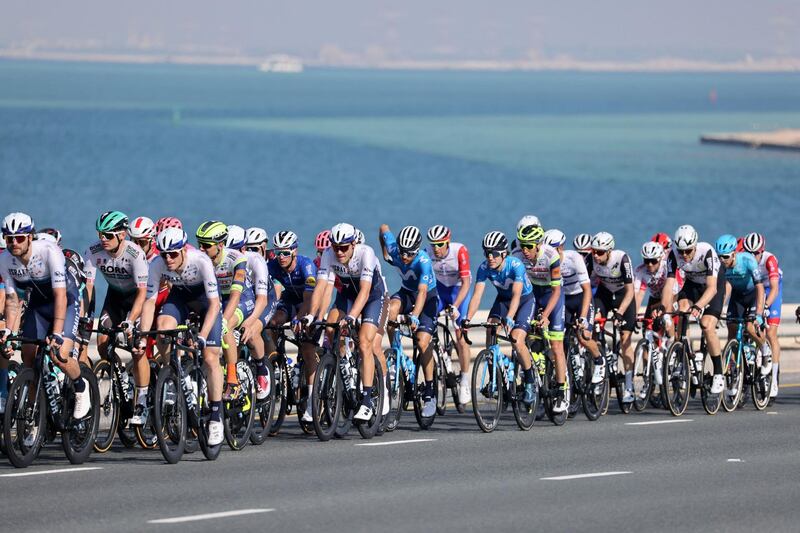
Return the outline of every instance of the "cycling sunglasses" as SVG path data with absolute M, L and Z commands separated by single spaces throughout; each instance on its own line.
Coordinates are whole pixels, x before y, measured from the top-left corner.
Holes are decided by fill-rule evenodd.
M 413 250 L 415 251 L 409 250 L 400 250 L 399 252 L 401 257 L 409 258 L 410 257 L 414 257 L 418 254 L 418 250 Z
M 447 241 L 444 241 L 440 242 L 432 242 L 431 245 L 435 248 L 441 248 L 445 247 L 450 243 Z
M 351 245 L 352 244 L 345 244 L 343 245 L 332 245 L 332 249 L 333 248 L 335 252 L 346 252 L 350 249 Z
M 29 236 L 27 235 L 9 235 L 4 237 L 7 244 L 15 243 L 20 244 L 21 244 L 27 240 Z
M 179 251 L 169 251 L 165 252 L 161 252 L 160 255 L 162 258 L 166 259 L 168 258 L 173 260 L 180 256 L 181 252 Z
M 98 234 L 101 240 L 106 240 L 104 241 L 112 240 L 118 236 L 118 233 L 114 232 L 99 232 Z
M 657 264 L 661 261 L 658 259 L 644 259 L 644 263 L 646 264 L 653 265 Z
M 292 256 L 292 250 L 288 249 L 289 250 L 273 250 L 274 255 L 277 257 L 288 257 Z
M 199 242 L 198 240 L 198 244 L 200 248 L 205 249 L 209 249 L 217 245 L 217 243 L 209 242 Z
M 501 257 L 502 257 L 503 253 L 505 253 L 505 250 L 484 250 L 484 255 L 486 258 Z
M 722 260 L 728 260 L 732 258 L 733 256 L 732 252 L 731 254 L 720 254 L 719 257 Z

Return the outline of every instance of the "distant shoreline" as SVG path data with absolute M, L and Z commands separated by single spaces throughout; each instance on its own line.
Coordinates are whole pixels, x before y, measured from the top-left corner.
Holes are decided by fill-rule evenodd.
M 662 58 L 639 61 L 587 61 L 563 57 L 552 59 L 530 60 L 507 60 L 501 61 L 479 60 L 442 61 L 432 60 L 339 61 L 302 60 L 305 66 L 315 68 L 341 68 L 371 70 L 388 70 L 504 72 L 550 72 L 567 71 L 609 73 L 669 73 L 673 72 L 722 73 L 800 73 L 800 58 L 772 58 L 756 60 L 748 57 L 739 61 L 729 62 L 700 61 L 675 58 Z M 0 50 L 0 60 L 35 61 L 155 65 L 216 66 L 249 67 L 256 68 L 264 61 L 264 57 L 115 53 L 89 53 L 5 48 Z

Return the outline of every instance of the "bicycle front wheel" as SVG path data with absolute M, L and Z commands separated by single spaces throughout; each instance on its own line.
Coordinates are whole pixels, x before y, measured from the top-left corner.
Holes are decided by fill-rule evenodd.
M 587 353 L 583 354 L 585 372 L 583 385 L 584 389 L 583 398 L 583 407 L 584 413 L 588 420 L 593 421 L 597 421 L 607 406 L 609 398 L 609 383 L 607 374 L 604 376 L 602 381 L 596 384 L 592 383 L 592 378 L 594 371 L 594 359 Z M 606 364 L 602 362 L 599 364 Z
M 44 441 L 46 430 L 46 401 L 43 387 L 39 389 L 38 398 L 34 398 L 34 392 L 36 388 L 36 377 L 33 369 L 26 368 L 19 371 L 10 388 L 4 415 L 4 424 L 3 429 L 5 450 L 11 463 L 18 468 L 24 468 L 30 465 L 38 455 Z
M 384 351 L 387 367 L 387 371 L 386 386 L 388 387 L 389 411 L 384 419 L 384 431 L 390 431 L 396 429 L 402 416 L 404 400 L 404 372 L 399 363 L 398 355 L 394 349 L 388 349 Z
M 256 394 L 255 377 L 248 363 L 240 359 L 236 364 L 237 374 L 241 389 L 241 393 L 239 398 L 224 403 L 225 410 L 224 419 L 224 430 L 226 441 L 231 449 L 237 451 L 242 449 L 247 445 L 253 426 L 255 416 Z
M 722 353 L 722 358 L 723 372 L 725 380 L 725 390 L 723 390 L 721 401 L 723 409 L 727 412 L 731 412 L 735 410 L 740 402 L 743 390 L 744 376 L 744 370 L 740 354 L 740 345 L 738 339 L 732 339 L 727 342 Z
M 269 357 L 272 369 L 274 396 L 274 406 L 271 415 L 271 420 L 269 428 L 269 435 L 274 436 L 278 434 L 288 412 L 290 408 L 288 400 L 289 390 L 291 383 L 288 366 L 284 355 L 275 353 Z
M 81 364 L 79 379 L 83 379 L 90 398 L 91 406 L 87 415 L 78 420 L 70 418 L 66 430 L 62 432 L 62 446 L 69 461 L 73 464 L 81 464 L 86 461 L 94 448 L 98 425 L 99 411 L 99 392 L 94 372 L 87 366 Z M 74 405 L 75 394 L 71 380 L 67 376 L 62 392 L 68 400 L 65 405 L 70 414 Z
M 765 409 L 769 404 L 772 381 L 772 370 L 765 375 L 761 373 L 763 358 L 762 350 L 758 349 L 753 368 L 753 374 L 751 377 L 751 392 L 753 404 L 756 409 L 760 411 Z
M 524 373 L 518 356 L 515 353 L 513 361 L 514 367 L 513 380 L 510 386 L 513 388 L 512 397 L 512 408 L 518 427 L 524 431 L 528 431 L 533 427 L 540 401 L 540 386 L 538 373 L 534 371 L 534 400 L 531 404 L 527 404 L 523 401 L 525 393 L 525 386 Z
M 420 428 L 424 430 L 429 429 L 432 425 L 438 412 L 438 407 L 431 417 L 424 417 L 422 413 L 424 405 L 424 391 L 428 385 L 425 379 L 423 365 L 419 356 L 415 361 L 416 372 L 415 381 L 413 406 L 415 417 Z M 437 361 L 433 361 L 433 374 L 431 388 L 434 394 L 446 394 L 446 387 L 444 393 L 439 391 L 438 366 Z
M 111 448 L 119 426 L 120 412 L 120 400 L 114 380 L 113 372 L 110 362 L 104 359 L 100 359 L 94 365 L 93 369 L 98 386 L 99 415 L 97 436 L 94 447 L 97 452 L 104 453 Z
M 341 406 L 343 402 L 342 393 L 342 386 L 335 358 L 332 353 L 326 352 L 320 359 L 318 365 L 311 397 L 312 405 L 313 426 L 318 439 L 324 442 L 331 439 L 335 433 L 341 413 Z
M 167 364 L 160 369 L 157 379 L 154 394 L 154 423 L 160 449 L 165 460 L 171 464 L 177 463 L 183 455 L 187 436 L 187 414 L 185 400 L 180 380 L 175 370 L 171 365 Z
M 673 416 L 681 416 L 686 410 L 689 398 L 691 370 L 689 358 L 686 347 L 683 342 L 677 341 L 672 344 L 663 361 L 663 379 L 664 395 L 669 409 Z
M 653 362 L 651 356 L 650 343 L 645 339 L 640 339 L 635 348 L 634 355 L 633 391 L 634 395 L 634 401 L 633 406 L 635 410 L 641 412 L 647 408 L 652 391 Z
M 484 349 L 478 355 L 473 364 L 471 385 L 473 412 L 480 429 L 485 432 L 491 432 L 497 427 L 503 402 L 502 379 L 493 362 L 493 355 L 490 350 Z
M 701 392 L 701 398 L 704 409 L 709 415 L 713 415 L 717 413 L 720 407 L 722 397 L 724 392 L 717 394 L 712 394 L 710 390 L 713 382 L 713 365 L 710 354 L 706 353 L 701 377 L 702 381 Z

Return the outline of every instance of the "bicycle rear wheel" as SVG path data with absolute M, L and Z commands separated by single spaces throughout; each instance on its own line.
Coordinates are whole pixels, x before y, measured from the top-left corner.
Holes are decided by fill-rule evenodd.
M 549 355 L 546 358 L 546 370 L 544 380 L 543 388 L 546 393 L 544 397 L 545 412 L 552 423 L 557 426 L 563 426 L 568 417 L 568 410 L 558 413 L 554 412 L 555 403 L 557 398 L 556 395 L 562 393 L 558 387 L 555 366 Z M 569 392 L 569 373 L 567 373 L 567 395 Z
M 587 353 L 583 354 L 585 372 L 584 373 L 583 390 L 582 401 L 584 413 L 588 420 L 593 421 L 598 420 L 602 413 L 605 405 L 606 409 L 609 398 L 609 385 L 607 373 L 601 382 L 596 384 L 592 384 L 592 378 L 594 371 L 594 359 Z
M 727 342 L 722 353 L 723 372 L 725 380 L 725 388 L 723 391 L 721 401 L 723 409 L 727 412 L 731 412 L 735 410 L 740 402 L 743 390 L 744 374 L 744 370 L 740 354 L 740 347 L 738 339 L 732 339 Z
M 394 349 L 388 349 L 383 352 L 386 359 L 387 369 L 387 376 L 386 383 L 388 388 L 389 407 L 389 411 L 384 418 L 384 431 L 391 431 L 396 429 L 402 416 L 404 400 L 404 372 L 399 363 L 398 355 Z
M 524 431 L 528 431 L 533 427 L 540 401 L 540 387 L 538 373 L 534 371 L 534 385 L 535 397 L 533 402 L 529 405 L 522 401 L 525 394 L 525 386 L 524 373 L 518 356 L 514 354 L 513 362 L 514 366 L 513 380 L 510 386 L 513 388 L 512 397 L 512 408 L 518 427 Z
M 493 362 L 492 350 L 484 349 L 478 355 L 473 363 L 471 386 L 473 413 L 481 430 L 485 432 L 491 432 L 497 427 L 503 402 L 502 379 Z
M 573 418 L 581 408 L 582 398 L 585 386 L 586 365 L 580 351 L 580 346 L 571 328 L 566 331 L 564 343 L 567 366 L 567 371 L 571 378 L 572 385 L 569 391 L 569 404 L 568 417 Z
M 381 414 L 382 413 L 383 393 L 385 384 L 381 367 L 377 356 L 373 355 L 373 360 L 374 368 L 372 394 L 373 416 L 366 422 L 357 424 L 357 428 L 363 439 L 370 439 L 375 436 L 383 418 Z
M 269 435 L 274 436 L 278 434 L 288 412 L 290 408 L 288 400 L 289 390 L 291 383 L 286 358 L 283 354 L 273 353 L 269 358 L 273 370 L 272 375 L 273 379 L 274 399 L 274 407 L 271 416 L 271 422 L 269 428 Z
M 653 363 L 651 355 L 650 344 L 646 339 L 640 339 L 635 348 L 634 355 L 633 384 L 634 399 L 633 406 L 635 410 L 640 412 L 646 409 L 653 389 Z
M 318 365 L 311 397 L 312 405 L 313 428 L 320 441 L 328 441 L 334 436 L 341 413 L 341 406 L 343 402 L 342 393 L 342 385 L 334 355 L 327 351 L 320 359 Z
M 685 411 L 688 405 L 691 371 L 689 355 L 683 342 L 677 340 L 670 347 L 664 359 L 663 366 L 663 381 L 664 393 L 669 409 L 673 416 L 681 416 Z
M 24 468 L 30 465 L 38 455 L 43 445 L 46 432 L 46 401 L 43 387 L 39 389 L 38 396 L 35 401 L 31 397 L 36 389 L 36 376 L 33 369 L 25 368 L 19 371 L 10 388 L 5 411 L 3 429 L 5 450 L 11 463 L 18 468 Z
M 753 374 L 751 377 L 751 393 L 754 407 L 759 411 L 763 410 L 768 406 L 770 398 L 770 394 L 772 383 L 772 370 L 765 375 L 761 374 L 763 358 L 762 350 L 758 349 L 753 368 Z
M 155 418 L 153 408 L 155 402 L 154 397 L 155 386 L 160 366 L 153 360 L 149 360 L 150 374 L 150 381 L 147 394 L 147 423 L 143 426 L 138 426 L 131 429 L 120 428 L 120 434 L 130 432 L 134 434 L 136 440 L 143 449 L 155 449 L 158 445 L 157 433 L 154 422 Z M 132 370 L 129 368 L 129 376 Z
M 255 417 L 256 393 L 255 377 L 248 363 L 241 359 L 236 363 L 237 374 L 242 393 L 238 399 L 224 403 L 224 430 L 226 441 L 231 449 L 237 451 L 242 449 L 248 444 Z
M 81 419 L 76 420 L 69 416 L 67 427 L 62 433 L 62 447 L 71 464 L 81 464 L 86 461 L 94 448 L 97 431 L 99 412 L 99 392 L 95 376 L 92 369 L 80 363 L 80 374 L 79 379 L 83 379 L 90 398 L 91 406 L 87 415 Z M 64 404 L 65 412 L 71 415 L 74 405 L 75 392 L 72 380 L 67 375 L 62 390 L 62 395 L 65 400 Z
M 154 394 L 154 421 L 159 447 L 166 461 L 171 464 L 177 463 L 183 455 L 187 437 L 187 416 L 185 400 L 180 380 L 172 365 L 167 364 L 160 369 L 157 379 Z
M 97 452 L 104 453 L 110 449 L 119 428 L 120 414 L 120 400 L 110 362 L 104 359 L 100 359 L 94 365 L 93 369 L 98 385 L 99 401 L 98 431 L 94 446 Z
M 434 345 L 434 359 L 435 385 L 434 392 L 436 396 L 437 406 L 436 414 L 441 416 L 445 415 L 447 407 L 448 375 L 444 360 L 448 355 L 440 351 L 439 345 Z M 451 375 L 450 379 L 455 380 Z
M 710 391 L 713 381 L 713 366 L 711 356 L 706 352 L 701 379 L 702 379 L 701 394 L 701 398 L 704 409 L 709 415 L 713 415 L 717 413 L 720 407 L 722 397 L 724 392 L 717 394 L 712 394 Z
M 206 458 L 211 461 L 216 460 L 221 450 L 221 443 L 213 446 L 208 443 L 209 432 L 208 429 L 211 413 L 210 399 L 207 380 L 205 370 L 205 365 L 201 365 L 190 370 L 192 379 L 197 385 L 197 419 L 199 423 L 199 427 L 195 428 L 197 433 L 199 447 Z M 224 412 L 219 415 L 224 417 Z
M 269 373 L 269 391 L 267 396 L 262 400 L 255 399 L 254 408 L 254 418 L 249 438 L 251 443 L 255 445 L 260 445 L 271 435 L 277 434 L 285 414 L 282 407 L 278 406 L 278 398 L 279 390 L 285 391 L 285 372 L 275 368 L 274 362 L 270 359 L 270 363 L 266 364 L 266 368 Z M 248 363 L 253 379 L 256 380 L 258 371 L 256 361 L 252 359 Z M 276 428 L 275 433 L 271 433 L 272 428 Z M 276 411 L 280 408 L 282 415 Z

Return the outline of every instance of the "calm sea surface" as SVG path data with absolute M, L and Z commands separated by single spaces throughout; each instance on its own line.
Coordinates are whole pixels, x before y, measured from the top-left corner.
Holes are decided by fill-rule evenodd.
M 800 74 L 640 74 L 396 72 L 312 70 L 299 75 L 271 75 L 240 68 L 105 65 L 0 61 L 0 211 L 29 211 L 39 227 L 55 226 L 63 230 L 65 245 L 83 250 L 95 236 L 93 223 L 99 212 L 115 208 L 134 216 L 179 216 L 191 232 L 204 219 L 216 218 L 244 226 L 259 225 L 271 232 L 291 228 L 301 236 L 301 248 L 308 253 L 317 230 L 347 220 L 362 228 L 374 245 L 378 224 L 429 226 L 440 222 L 452 226 L 455 238 L 471 247 L 476 268 L 481 235 L 495 228 L 511 233 L 521 214 L 536 213 L 547 227 L 558 227 L 568 234 L 609 230 L 636 261 L 640 244 L 658 230 L 672 233 L 679 224 L 692 223 L 710 243 L 723 233 L 764 232 L 785 273 L 784 299 L 800 301 L 800 240 L 800 153 L 699 145 L 700 133 L 800 127 Z

